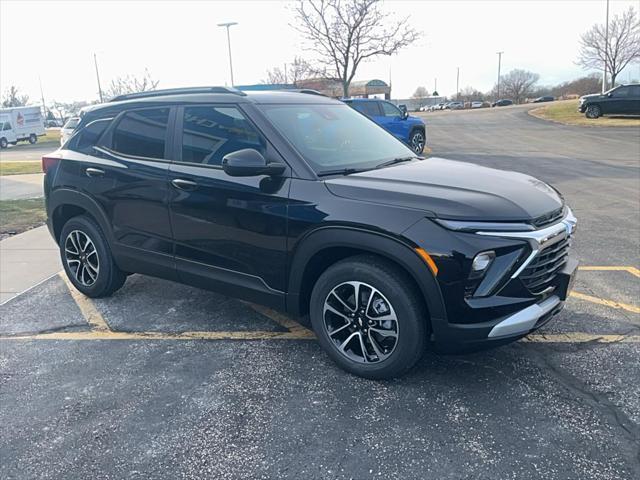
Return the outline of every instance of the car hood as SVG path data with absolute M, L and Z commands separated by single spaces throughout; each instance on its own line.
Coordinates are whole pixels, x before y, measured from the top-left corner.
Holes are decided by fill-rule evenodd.
M 585 95 L 579 98 L 583 99 L 594 99 L 602 97 L 604 97 L 603 95 L 599 94 L 587 94 L 589 95 Z
M 455 220 L 490 221 L 529 221 L 563 207 L 563 200 L 555 190 L 544 182 L 527 175 L 484 167 L 474 164 L 435 158 L 400 164 L 389 167 L 326 180 L 325 183 L 330 192 L 337 196 L 369 202 L 422 210 L 429 216 Z

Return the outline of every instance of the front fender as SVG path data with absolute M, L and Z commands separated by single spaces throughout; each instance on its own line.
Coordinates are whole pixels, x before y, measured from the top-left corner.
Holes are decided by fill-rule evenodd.
M 397 238 L 381 233 L 377 233 L 354 227 L 339 226 L 319 227 L 301 239 L 292 255 L 292 260 L 290 264 L 287 301 L 287 310 L 294 314 L 299 315 L 301 309 L 300 304 L 306 267 L 314 256 L 324 250 L 336 247 L 350 248 L 376 254 L 391 260 L 405 270 L 417 283 L 428 307 L 432 320 L 437 319 L 437 323 L 446 322 L 446 312 L 442 296 L 438 285 L 430 270 L 409 244 Z

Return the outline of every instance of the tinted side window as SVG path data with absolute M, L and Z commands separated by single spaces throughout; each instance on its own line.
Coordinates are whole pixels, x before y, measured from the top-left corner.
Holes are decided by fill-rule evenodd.
M 625 98 L 628 96 L 629 92 L 629 87 L 621 87 L 612 92 L 613 94 L 612 96 L 616 98 Z
M 350 104 L 354 109 L 362 113 L 367 116 L 371 117 L 380 115 L 378 107 L 377 102 L 354 102 Z
M 640 85 L 633 85 L 629 87 L 631 90 L 630 96 L 635 97 L 640 97 Z
M 69 143 L 69 149 L 84 153 L 90 153 L 91 147 L 97 144 L 98 141 L 113 119 L 111 117 L 106 119 L 100 119 L 93 121 L 80 130 Z
M 11 130 L 11 126 L 10 122 L 5 122 L 3 126 L 3 131 Z
M 387 102 L 379 102 L 382 107 L 383 112 L 386 117 L 400 117 L 401 113 L 399 109 L 393 105 Z
M 257 150 L 265 155 L 266 143 L 260 134 L 236 107 L 218 106 L 184 107 L 182 161 L 186 162 L 213 165 L 221 165 L 222 159 L 227 154 L 238 150 L 250 148 Z
M 154 108 L 127 112 L 118 123 L 113 132 L 112 149 L 116 152 L 131 156 L 161 159 L 165 158 L 165 142 L 169 112 L 169 108 Z

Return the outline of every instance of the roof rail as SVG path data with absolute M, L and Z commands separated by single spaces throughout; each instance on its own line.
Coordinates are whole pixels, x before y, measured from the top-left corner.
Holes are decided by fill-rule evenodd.
M 110 100 L 110 102 L 153 97 L 159 96 L 183 94 L 232 94 L 240 96 L 246 96 L 245 93 L 231 87 L 225 87 L 215 86 L 213 87 L 191 87 L 167 89 L 156 90 L 141 92 L 119 95 Z
M 325 96 L 327 96 L 322 93 L 316 90 L 310 89 L 298 89 L 294 90 L 291 90 L 298 93 L 309 94 L 314 95 Z

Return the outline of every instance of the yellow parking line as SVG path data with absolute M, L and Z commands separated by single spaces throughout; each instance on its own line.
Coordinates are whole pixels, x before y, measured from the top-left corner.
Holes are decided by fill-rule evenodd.
M 93 328 L 94 330 L 101 331 L 110 331 L 109 326 L 95 306 L 91 299 L 87 297 L 77 290 L 70 281 L 64 271 L 60 271 L 59 275 L 65 283 L 73 299 L 79 308 L 83 316 L 86 320 Z
M 590 302 L 602 305 L 616 309 L 622 309 L 634 313 L 640 313 L 640 307 L 624 303 L 601 298 L 584 294 L 578 292 L 572 291 L 570 294 L 571 297 Z
M 287 329 L 292 333 L 302 336 L 310 336 L 310 338 L 316 338 L 313 332 L 289 317 L 271 309 L 257 304 L 248 303 L 249 306 L 259 313 L 269 318 Z
M 630 266 L 580 266 L 578 270 L 587 271 L 625 271 L 635 276 L 640 278 L 640 271 L 638 268 Z

